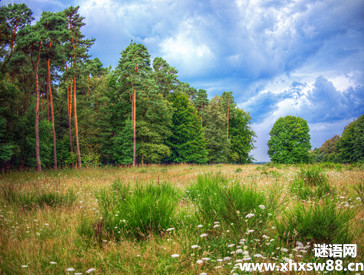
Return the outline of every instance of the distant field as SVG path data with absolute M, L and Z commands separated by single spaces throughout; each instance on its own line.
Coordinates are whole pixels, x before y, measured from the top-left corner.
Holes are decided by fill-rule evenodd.
M 80 170 L 68 169 L 40 173 L 32 172 L 16 172 L 0 175 L 0 274 L 202 274 L 231 274 L 238 262 L 283 262 L 291 260 L 298 262 L 318 262 L 323 260 L 314 256 L 313 244 L 357 244 L 357 258 L 340 258 L 345 263 L 364 261 L 364 167 L 359 165 L 326 164 L 302 166 L 265 164 L 261 165 L 189 165 L 153 166 L 133 168 L 93 168 Z

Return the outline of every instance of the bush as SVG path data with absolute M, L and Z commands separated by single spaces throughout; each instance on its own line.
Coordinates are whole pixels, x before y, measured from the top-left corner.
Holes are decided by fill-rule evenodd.
M 285 212 L 282 221 L 276 221 L 277 229 L 281 240 L 287 243 L 294 243 L 297 241 L 306 241 L 314 243 L 351 243 L 353 238 L 353 237 L 349 230 L 349 223 L 355 215 L 354 209 L 346 208 L 337 208 L 335 202 L 329 199 L 327 199 L 313 205 L 306 206 L 302 203 L 297 204 L 290 210 Z
M 165 184 L 156 185 L 150 184 L 144 186 L 138 185 L 133 189 L 128 185 L 124 184 L 120 181 L 115 181 L 110 190 L 103 190 L 98 195 L 99 205 L 100 205 L 106 231 L 117 239 L 121 237 L 130 237 L 140 239 L 145 239 L 151 234 L 158 234 L 172 226 L 174 222 L 175 209 L 178 201 L 178 193 L 171 185 Z

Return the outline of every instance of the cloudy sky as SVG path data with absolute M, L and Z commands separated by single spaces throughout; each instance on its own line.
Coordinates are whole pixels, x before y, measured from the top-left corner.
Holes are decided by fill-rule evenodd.
M 198 89 L 206 89 L 210 98 L 225 91 L 232 91 L 239 106 L 251 114 L 253 122 L 252 126 L 257 135 L 256 148 L 252 153 L 257 161 L 270 161 L 266 151 L 270 128 L 279 117 L 287 115 L 299 116 L 307 120 L 310 127 L 311 143 L 313 148 L 321 146 L 324 141 L 341 132 L 347 124 L 364 113 L 364 0 L 324 0 L 320 1 L 288 0 L 149 0 L 49 0 L 15 1 L 3 0 L 0 4 L 25 2 L 33 11 L 34 17 L 39 18 L 42 10 L 59 11 L 71 5 L 79 5 L 81 15 L 85 17 L 86 25 L 83 30 L 87 37 L 97 39 L 91 51 L 92 57 L 99 57 L 105 66 L 117 66 L 121 51 L 132 41 L 145 44 L 153 58 L 158 56 L 162 57 L 179 71 L 179 79 Z

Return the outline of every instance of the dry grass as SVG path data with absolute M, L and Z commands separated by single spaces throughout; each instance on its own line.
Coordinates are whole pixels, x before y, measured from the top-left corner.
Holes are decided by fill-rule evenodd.
M 90 268 L 97 268 L 92 274 L 198 274 L 203 271 L 211 273 L 230 273 L 228 266 L 218 270 L 214 268 L 196 264 L 195 255 L 182 253 L 186 251 L 186 236 L 181 233 L 168 233 L 161 236 L 152 236 L 144 241 L 123 240 L 118 242 L 109 238 L 98 243 L 79 235 L 77 229 L 83 216 L 96 221 L 101 218 L 95 194 L 102 188 L 109 187 L 117 178 L 132 185 L 136 183 L 157 183 L 167 182 L 184 191 L 192 182 L 196 181 L 198 175 L 206 173 L 220 173 L 231 180 L 254 185 L 263 192 L 275 184 L 281 186 L 281 200 L 283 208 L 295 205 L 295 200 L 287 187 L 299 170 L 299 166 L 273 166 L 269 167 L 260 165 L 178 165 L 164 166 L 152 165 L 147 167 L 129 168 L 119 168 L 113 167 L 85 169 L 80 171 L 72 169 L 49 171 L 39 174 L 30 171 L 5 174 L 0 175 L 0 241 L 0 274 L 73 274 L 65 270 L 71 267 L 84 274 Z M 343 207 L 347 204 L 356 208 L 358 213 L 354 219 L 352 227 L 355 237 L 354 243 L 359 245 L 358 251 L 359 257 L 363 257 L 364 206 L 358 201 L 354 186 L 364 181 L 364 171 L 357 168 L 349 170 L 344 166 L 341 171 L 326 169 L 326 174 L 332 187 L 336 190 L 336 196 Z M 15 202 L 11 203 L 4 196 L 4 191 L 25 193 L 43 189 L 64 194 L 68 189 L 73 189 L 77 197 L 72 206 L 46 207 L 25 210 Z M 178 204 L 180 208 L 186 207 L 191 203 L 181 200 Z M 179 258 L 172 258 L 171 254 L 181 254 Z M 213 255 L 207 249 L 203 255 Z M 268 233 L 274 235 L 274 230 L 270 229 Z

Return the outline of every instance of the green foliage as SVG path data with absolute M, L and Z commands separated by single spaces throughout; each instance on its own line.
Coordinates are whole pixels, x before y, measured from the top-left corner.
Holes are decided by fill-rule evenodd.
M 178 193 L 170 184 L 163 184 L 157 185 L 153 184 L 143 185 L 137 185 L 134 189 L 118 180 L 117 179 L 109 190 L 103 190 L 99 193 L 98 198 L 101 211 L 105 226 L 105 230 L 117 239 L 124 237 L 140 239 L 145 239 L 151 234 L 158 234 L 173 226 L 174 221 L 175 209 L 178 202 Z
M 201 126 L 199 117 L 195 108 L 191 105 L 187 96 L 182 93 L 176 94 L 173 99 L 173 105 L 174 111 L 172 121 L 172 134 L 168 141 L 168 145 L 171 147 L 172 153 L 170 160 L 171 162 L 182 163 L 198 163 L 202 164 L 207 162 L 207 156 L 206 143 Z
M 229 136 L 231 141 L 231 153 L 230 158 L 231 162 L 238 163 L 251 163 L 253 160 L 249 153 L 254 147 L 253 143 L 256 136 L 254 132 L 250 127 L 251 119 L 250 115 L 243 110 L 238 108 L 231 111 L 230 120 Z
M 177 70 L 173 67 L 170 66 L 164 59 L 160 57 L 156 57 L 153 61 L 153 73 L 152 77 L 155 81 L 158 87 L 158 91 L 162 94 L 164 98 L 169 98 L 170 92 L 176 89 L 178 83 L 177 76 Z
M 206 109 L 205 124 L 206 122 L 205 132 L 205 136 L 208 142 L 207 147 L 209 154 L 209 163 L 227 163 L 229 156 L 231 152 L 231 144 L 229 139 L 227 139 L 226 124 L 226 114 L 225 114 L 218 96 L 215 96 L 211 101 Z
M 268 142 L 268 146 L 269 148 L 268 153 L 272 161 L 278 163 L 307 163 L 309 159 L 308 152 L 311 147 L 310 142 L 309 128 L 307 123 L 304 119 L 297 117 L 291 116 L 287 116 L 278 119 L 273 126 L 270 132 L 270 139 Z
M 348 208 L 338 208 L 333 200 L 326 199 L 311 205 L 305 206 L 302 202 L 295 205 L 289 210 L 285 212 L 282 220 L 276 222 L 278 233 L 280 237 L 284 242 L 293 243 L 297 241 L 303 242 L 320 243 L 324 243 L 328 244 L 335 243 L 352 243 L 353 236 L 350 231 L 350 223 L 355 215 L 355 210 Z
M 344 130 L 340 138 L 337 143 L 337 147 L 340 161 L 349 163 L 354 162 L 364 162 L 364 115 L 362 115 L 356 120 L 347 125 Z
M 118 136 L 117 135 L 114 139 L 114 145 L 113 156 L 117 164 L 128 165 L 133 163 L 133 127 L 131 119 L 127 119 L 125 126 Z

